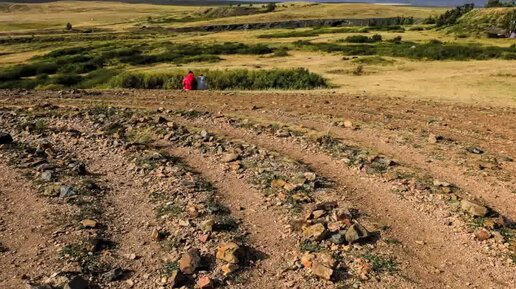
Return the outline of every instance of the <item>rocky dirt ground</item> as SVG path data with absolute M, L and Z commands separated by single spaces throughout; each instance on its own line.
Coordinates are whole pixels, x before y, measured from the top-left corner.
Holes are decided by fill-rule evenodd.
M 0 90 L 0 288 L 324 288 L 516 288 L 516 234 L 516 190 L 514 157 L 516 153 L 516 110 L 507 108 L 470 106 L 460 104 L 320 92 L 310 93 L 264 93 L 144 91 L 70 91 L 48 92 Z

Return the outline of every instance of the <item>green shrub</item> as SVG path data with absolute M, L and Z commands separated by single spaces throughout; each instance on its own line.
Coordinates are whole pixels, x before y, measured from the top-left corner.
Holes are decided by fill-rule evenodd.
M 79 83 L 82 79 L 82 76 L 81 76 L 77 74 L 62 74 L 60 75 L 56 75 L 53 79 L 53 83 L 65 86 L 72 86 Z
M 495 59 L 513 59 L 516 53 L 516 49 L 511 47 L 485 46 L 473 43 L 465 44 L 461 44 L 441 43 L 437 41 L 422 44 L 411 42 L 383 42 L 375 44 L 364 44 L 342 45 L 334 43 L 313 43 L 306 41 L 296 42 L 294 44 L 304 49 L 329 52 L 341 52 L 345 55 L 373 55 L 397 57 L 402 57 L 414 59 L 433 60 L 465 60 L 474 59 L 478 60 Z
M 311 89 L 328 86 L 326 80 L 317 74 L 311 73 L 305 69 L 300 68 L 296 69 L 251 70 L 242 69 L 232 70 L 219 70 L 207 71 L 205 75 L 208 81 L 208 84 L 211 89 L 222 90 L 234 89 L 243 90 L 288 89 Z M 182 79 L 187 71 L 174 71 L 165 73 L 150 73 L 128 72 L 124 73 L 113 78 L 109 85 L 114 88 L 162 89 L 180 89 Z
M 466 5 L 459 6 L 453 9 L 447 11 L 438 17 L 435 21 L 436 26 L 440 27 L 441 26 L 451 25 L 455 24 L 460 17 L 465 14 L 469 12 L 474 9 L 474 4 L 464 4 Z
M 354 35 L 346 37 L 343 41 L 345 42 L 352 43 L 368 43 L 381 42 L 382 40 L 382 36 L 378 34 L 376 34 L 371 37 L 370 37 L 363 35 Z
M 288 50 L 285 46 L 284 48 L 278 49 L 274 52 L 273 56 L 276 57 L 284 57 L 289 56 Z

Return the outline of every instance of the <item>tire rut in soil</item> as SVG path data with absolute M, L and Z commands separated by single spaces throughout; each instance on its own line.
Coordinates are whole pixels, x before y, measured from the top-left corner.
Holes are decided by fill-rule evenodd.
M 270 137 L 259 136 L 243 131 L 239 131 L 227 126 L 221 128 L 214 125 L 209 125 L 203 119 L 204 126 L 213 132 L 232 138 L 241 139 L 265 148 L 277 151 L 307 164 L 320 174 L 327 177 L 341 186 L 353 188 L 355 193 L 351 201 L 379 219 L 393 226 L 394 235 L 403 240 L 409 254 L 416 257 L 420 263 L 407 261 L 412 269 L 417 269 L 416 277 L 408 276 L 416 280 L 426 280 L 420 285 L 432 287 L 428 282 L 437 282 L 435 286 L 440 286 L 454 284 L 460 287 L 465 281 L 481 287 L 483 282 L 492 282 L 501 286 L 509 286 L 516 281 L 511 274 L 511 264 L 506 267 L 491 257 L 486 257 L 482 252 L 481 246 L 469 239 L 467 235 L 455 233 L 445 225 L 441 218 L 446 219 L 447 215 L 446 211 L 431 212 L 436 208 L 422 206 L 422 212 L 415 211 L 412 203 L 398 198 L 391 193 L 391 187 L 385 184 L 374 184 L 367 178 L 358 176 L 345 166 L 337 164 L 330 157 L 319 153 L 307 152 L 293 144 L 282 142 Z M 467 280 L 459 273 L 446 270 L 452 263 L 459 271 L 467 274 Z M 441 258 L 443 249 L 449 252 L 445 261 Z M 378 215 L 374 212 L 385 212 L 384 215 Z M 479 266 L 477 260 L 481 260 L 483 266 Z M 489 265 L 497 263 L 496 268 Z M 463 246 L 468 243 L 468 248 Z M 486 281 L 485 276 L 490 276 Z
M 464 166 L 458 166 L 456 162 L 443 160 L 428 164 L 428 156 L 431 152 L 423 152 L 410 148 L 404 147 L 400 148 L 386 142 L 379 141 L 377 135 L 382 135 L 381 133 L 371 132 L 351 132 L 352 128 L 347 128 L 329 127 L 316 121 L 304 122 L 298 118 L 294 119 L 290 117 L 285 118 L 275 119 L 268 115 L 264 115 L 260 113 L 250 113 L 260 118 L 260 121 L 253 121 L 253 117 L 236 117 L 238 123 L 244 121 L 250 120 L 247 126 L 251 127 L 255 124 L 260 125 L 265 130 L 270 127 L 277 126 L 284 127 L 284 131 L 288 132 L 294 127 L 292 134 L 295 135 L 300 131 L 307 131 L 307 134 L 320 135 L 324 132 L 339 141 L 347 143 L 351 141 L 351 145 L 362 147 L 375 151 L 388 156 L 392 159 L 398 160 L 420 171 L 426 171 L 437 178 L 441 181 L 451 182 L 458 185 L 473 196 L 482 198 L 492 207 L 510 219 L 514 219 L 516 215 L 516 208 L 509 203 L 513 198 L 513 191 L 516 187 L 512 188 L 511 175 L 512 171 L 508 168 L 503 169 L 498 166 L 494 166 L 491 172 L 499 176 L 504 175 L 504 180 L 502 181 L 491 176 L 484 176 L 481 180 L 479 174 L 487 170 L 481 171 L 474 169 L 475 175 L 471 176 L 464 172 Z M 230 116 L 235 114 L 235 112 L 229 115 L 229 120 L 234 119 Z M 444 149 L 448 149 L 448 145 L 442 145 Z M 506 162 L 503 164 L 508 164 L 511 162 Z M 283 130 L 279 127 L 278 131 Z M 459 151 L 463 152 L 463 148 Z
M 167 121 L 165 117 L 159 115 L 154 117 L 156 125 L 150 127 L 148 122 L 150 118 L 146 116 L 137 117 L 138 121 L 143 125 L 131 126 L 125 133 L 132 135 L 132 139 L 140 139 L 142 130 L 148 132 L 149 128 L 166 139 L 171 139 L 173 143 L 180 146 L 195 147 L 203 153 L 214 152 L 221 147 L 224 152 L 224 148 L 240 149 L 244 150 L 243 154 L 248 156 L 243 158 L 243 162 L 250 161 L 252 162 L 253 158 L 271 159 L 276 161 L 279 167 L 283 167 L 288 170 L 292 170 L 289 175 L 296 173 L 305 173 L 304 178 L 306 178 L 307 169 L 302 165 L 294 162 L 282 160 L 281 156 L 277 156 L 268 152 L 253 148 L 245 144 L 241 144 L 229 140 L 221 140 L 203 131 L 193 133 L 184 127 L 178 126 Z M 292 195 L 287 197 L 293 201 L 297 202 L 309 199 L 311 199 L 305 190 L 311 186 L 299 185 L 294 185 L 283 180 L 285 188 L 289 185 L 292 189 L 296 190 Z M 380 256 L 368 255 L 368 257 L 378 261 L 387 262 L 393 262 L 391 261 L 382 259 Z M 356 250 L 355 254 L 369 250 L 367 246 L 362 247 L 357 245 L 360 250 Z M 260 173 L 268 178 L 269 171 L 265 170 Z M 267 187 L 271 186 L 270 180 L 266 181 Z M 393 265 L 385 265 L 391 263 L 386 263 L 381 266 L 395 266 Z M 112 130 L 112 126 L 104 129 Z M 345 258 L 353 258 L 353 254 Z M 251 150 L 246 151 L 246 147 Z M 111 132 L 116 134 L 118 132 Z M 336 205 L 329 205 L 333 207 Z M 359 264 L 356 266 L 363 266 Z
M 0 181 L 2 185 L 0 192 L 0 288 L 11 289 L 22 288 L 26 283 L 23 276 L 29 272 L 31 277 L 40 278 L 50 272 L 56 271 L 58 267 L 58 250 L 53 244 L 52 234 L 55 228 L 47 218 L 53 210 L 57 210 L 54 205 L 39 197 L 37 190 L 33 188 L 28 180 L 13 168 L 4 163 L 6 153 L 0 150 Z
M 282 268 L 296 257 L 296 253 L 291 250 L 296 247 L 295 241 L 289 237 L 286 231 L 287 222 L 281 221 L 284 219 L 278 212 L 265 208 L 261 195 L 236 176 L 225 170 L 224 166 L 217 164 L 217 160 L 201 156 L 195 151 L 185 148 L 167 148 L 170 153 L 181 158 L 190 166 L 204 175 L 220 192 L 223 203 L 227 205 L 237 218 L 241 219 L 248 228 L 250 242 L 268 256 L 258 263 L 256 269 L 251 272 L 250 282 L 244 284 L 250 288 L 270 288 L 271 284 L 282 284 L 283 279 L 278 268 Z

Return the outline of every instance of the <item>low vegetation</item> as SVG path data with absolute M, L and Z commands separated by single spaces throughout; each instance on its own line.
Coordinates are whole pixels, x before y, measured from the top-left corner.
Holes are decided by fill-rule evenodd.
M 320 76 L 302 68 L 296 69 L 249 70 L 244 69 L 230 70 L 212 70 L 204 73 L 208 80 L 208 84 L 211 89 L 224 90 L 232 89 L 245 90 L 286 89 L 310 89 L 328 87 L 327 81 Z M 129 88 L 152 89 L 181 89 L 181 81 L 187 71 L 175 71 L 163 73 L 127 72 L 122 74 L 112 79 L 108 86 L 115 88 Z
M 284 32 L 269 33 L 260 35 L 257 37 L 262 39 L 283 38 L 313 37 L 323 34 L 353 33 L 368 33 L 372 31 L 381 31 L 396 32 L 401 33 L 405 32 L 405 27 L 398 25 L 392 25 L 390 26 L 377 26 L 355 27 L 327 28 L 329 27 L 321 28 L 315 28 L 308 30 L 295 30 Z
M 250 54 L 259 55 L 273 53 L 274 49 L 262 44 L 248 45 L 240 43 L 204 44 L 179 44 L 168 42 L 159 42 L 150 44 L 144 43 L 126 43 L 118 44 L 110 41 L 110 43 L 87 46 L 65 48 L 56 50 L 42 56 L 34 57 L 29 63 L 12 66 L 0 70 L 0 88 L 12 88 L 16 87 L 29 88 L 40 88 L 79 87 L 93 87 L 105 82 L 115 74 L 114 68 L 120 68 L 128 66 L 148 65 L 156 63 L 171 62 L 177 64 L 196 62 L 218 62 L 221 58 L 217 55 L 242 54 Z
M 372 55 L 396 57 L 401 57 L 422 60 L 469 60 L 473 59 L 477 60 L 496 59 L 516 59 L 516 44 L 509 47 L 487 46 L 476 44 L 469 44 L 443 43 L 439 41 L 430 41 L 426 43 L 419 43 L 407 41 L 403 42 L 397 40 L 393 41 L 383 42 L 376 44 L 366 44 L 344 45 L 333 43 L 315 43 L 307 41 L 298 41 L 293 44 L 301 48 L 311 50 L 329 52 L 341 52 L 345 55 Z

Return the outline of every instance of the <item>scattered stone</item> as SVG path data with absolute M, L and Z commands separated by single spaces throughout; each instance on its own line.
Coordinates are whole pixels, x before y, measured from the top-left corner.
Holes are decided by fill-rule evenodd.
M 79 276 L 74 276 L 64 287 L 64 289 L 87 289 L 88 287 L 88 281 L 83 278 Z
M 208 233 L 213 231 L 213 228 L 215 224 L 215 221 L 213 219 L 209 219 L 202 222 L 201 221 L 200 227 L 203 232 Z
M 492 237 L 491 233 L 484 229 L 479 229 L 481 230 L 477 230 L 474 234 L 476 239 L 480 241 L 484 241 Z
M 199 289 L 204 289 L 213 288 L 213 284 L 214 286 L 212 279 L 208 276 L 203 276 L 199 278 L 196 284 Z
M 199 236 L 198 239 L 201 243 L 206 243 L 210 238 L 210 234 L 203 234 Z
M 315 181 L 317 176 L 316 175 L 315 173 L 311 172 L 306 172 L 303 174 L 305 179 L 310 182 L 311 182 Z
M 233 242 L 227 242 L 229 243 L 224 243 L 219 245 L 217 249 L 216 256 L 217 259 L 225 261 L 229 263 L 236 264 L 237 264 L 241 261 L 239 257 L 241 248 L 235 243 Z
M 303 234 L 305 238 L 317 241 L 323 240 L 325 238 L 327 231 L 324 225 L 320 223 L 318 223 L 313 225 L 305 227 L 303 230 Z
M 327 213 L 323 210 L 316 210 L 312 212 L 312 215 L 314 219 L 317 219 L 322 217 Z
M 237 270 L 241 268 L 236 264 L 229 263 L 222 266 L 221 265 L 221 269 L 222 271 L 224 276 L 228 276 L 237 271 Z
M 343 126 L 346 128 L 353 128 L 353 124 L 350 120 L 346 120 L 343 122 Z
M 231 162 L 238 160 L 240 157 L 240 155 L 235 153 L 228 153 L 223 156 L 221 160 L 224 162 L 228 163 Z
M 437 187 L 450 187 L 451 185 L 450 183 L 442 181 L 440 181 L 436 179 L 433 180 L 433 185 Z
M 442 140 L 443 140 L 443 137 L 440 135 L 433 134 L 431 133 L 428 138 L 428 142 L 431 143 L 437 143 Z
M 95 228 L 97 225 L 97 221 L 90 219 L 86 219 L 81 221 L 81 225 L 86 228 Z
M 11 135 L 5 132 L 1 131 L 0 132 L 0 144 L 9 144 L 13 142 L 13 139 Z
M 87 172 L 85 164 L 81 162 L 76 162 L 78 163 L 73 164 L 72 168 L 72 172 L 80 176 L 83 176 L 87 174 Z
M 168 122 L 166 118 L 160 115 L 156 116 L 155 116 L 154 120 L 156 124 L 163 124 Z
M 73 187 L 65 185 L 62 185 L 59 190 L 60 190 L 60 192 L 59 197 L 62 198 L 70 197 L 76 195 L 77 193 Z
M 53 287 L 56 287 L 61 288 L 65 286 L 68 281 L 69 283 L 69 278 L 59 273 L 54 273 L 46 279 L 44 283 Z
M 363 226 L 358 223 L 354 223 L 346 232 L 345 234 L 345 238 L 348 243 L 353 243 L 365 238 L 369 237 L 369 233 Z
M 467 147 L 466 150 L 467 151 L 474 154 L 483 154 L 484 152 L 480 147 L 472 146 L 471 147 Z
M 362 258 L 358 258 L 354 260 L 353 265 L 355 271 L 359 277 L 359 279 L 364 281 L 369 279 L 369 275 L 372 270 L 372 266 L 364 259 Z
M 311 271 L 312 271 L 314 275 L 326 280 L 331 280 L 333 275 L 333 269 L 329 268 L 329 267 L 322 264 L 316 261 L 315 260 L 312 264 Z
M 284 186 L 288 183 L 284 180 L 282 179 L 273 179 L 271 182 L 271 186 L 274 188 L 281 188 L 286 187 Z
M 340 233 L 334 234 L 332 235 L 330 239 L 330 243 L 331 242 L 338 245 L 341 244 L 343 244 L 345 240 L 344 234 L 342 232 L 338 232 Z
M 106 281 L 107 280 L 111 282 L 120 280 L 123 276 L 125 272 L 122 268 L 117 267 L 117 268 L 111 270 L 106 273 L 105 274 Z
M 468 213 L 474 216 L 481 217 L 485 216 L 488 212 L 487 208 L 477 203 L 466 200 L 462 200 L 460 204 L 461 204 L 462 211 L 463 210 Z
M 281 137 L 288 137 L 290 136 L 290 132 L 289 132 L 286 130 L 277 130 L 275 134 L 276 136 Z
M 203 139 L 207 139 L 209 136 L 208 132 L 206 130 L 202 130 L 200 133 L 200 135 Z
M 183 254 L 179 261 L 179 267 L 182 273 L 189 275 L 194 274 L 200 265 L 201 260 L 198 249 L 190 249 L 189 251 Z
M 48 181 L 52 181 L 53 177 L 53 175 L 52 171 L 48 170 L 47 170 L 43 172 L 42 171 L 41 177 L 43 180 Z
M 158 228 L 154 228 L 151 233 L 151 240 L 156 241 L 154 242 L 159 242 L 161 239 L 161 234 L 159 229 Z
M 300 262 L 305 268 L 311 268 L 313 263 L 314 258 L 315 260 L 315 255 L 310 253 L 306 253 L 301 257 Z
M 169 284 L 170 288 L 178 288 L 184 285 L 187 279 L 179 270 L 174 270 L 170 275 L 167 279 Z

